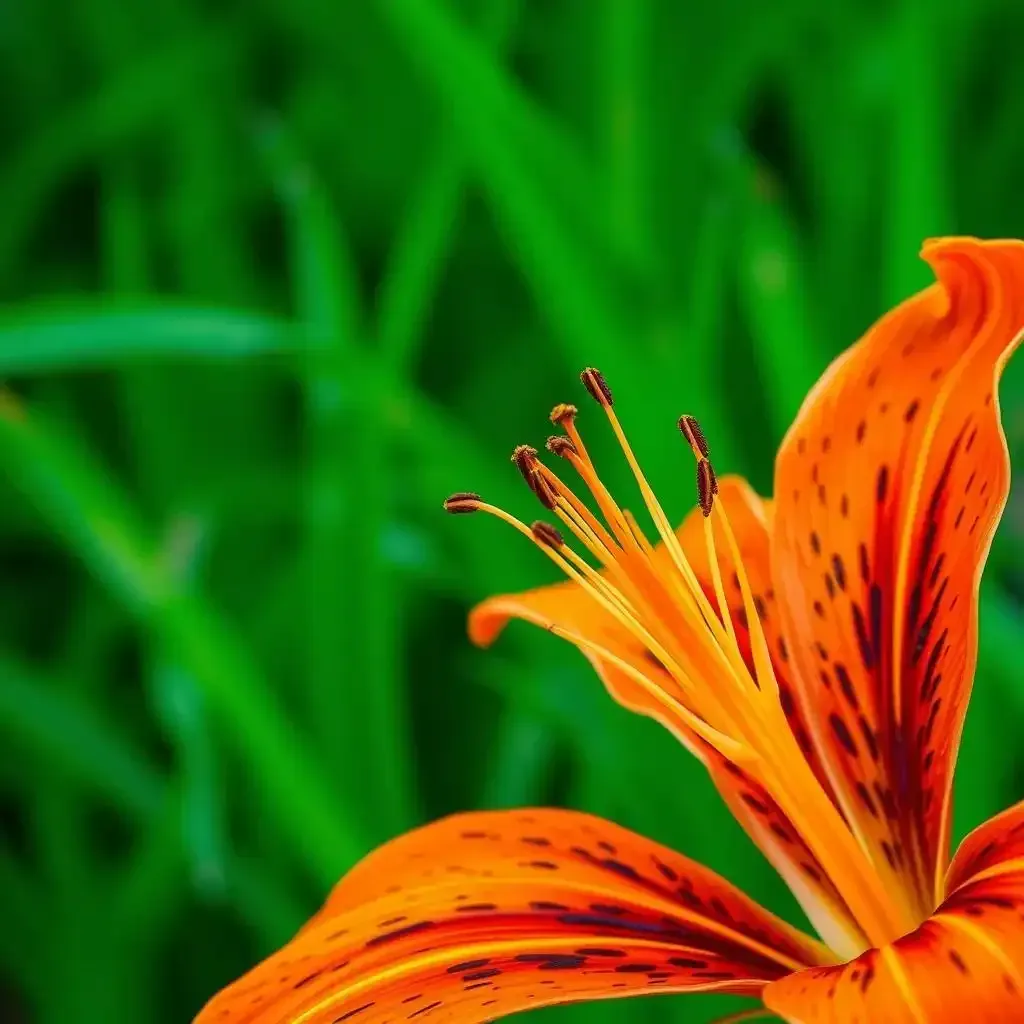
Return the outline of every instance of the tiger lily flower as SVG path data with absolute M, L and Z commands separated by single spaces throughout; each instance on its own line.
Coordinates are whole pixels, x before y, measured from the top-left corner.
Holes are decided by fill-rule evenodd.
M 951 781 L 976 660 L 979 577 L 1008 493 L 1009 468 L 996 391 L 1001 370 L 1024 330 L 1024 243 L 953 238 L 926 242 L 923 253 L 938 281 L 888 314 L 829 368 L 805 401 L 777 456 L 773 501 L 762 500 L 738 477 L 715 478 L 706 441 L 692 416 L 678 423 L 696 459 L 698 505 L 675 531 L 647 483 L 620 424 L 609 387 L 595 369 L 582 380 L 609 421 L 635 477 L 657 535 L 655 543 L 602 484 L 569 405 L 555 408 L 549 451 L 579 478 L 592 498 L 585 502 L 533 449 L 517 448 L 514 459 L 551 520 L 529 526 L 467 492 L 448 499 L 449 512 L 487 512 L 511 524 L 567 574 L 566 582 L 484 602 L 470 617 L 472 639 L 489 645 L 512 616 L 529 620 L 578 646 L 618 702 L 665 725 L 705 766 L 731 810 L 794 892 L 821 940 L 787 925 L 711 870 L 610 822 L 565 809 L 462 813 L 411 832 L 372 853 L 341 880 L 320 911 L 285 947 L 213 999 L 197 1020 L 203 1024 L 328 1024 L 432 1020 L 478 1022 L 543 1005 L 662 992 L 722 991 L 748 995 L 791 1024 L 905 1024 L 1024 1021 L 1024 801 L 982 825 L 950 857 Z

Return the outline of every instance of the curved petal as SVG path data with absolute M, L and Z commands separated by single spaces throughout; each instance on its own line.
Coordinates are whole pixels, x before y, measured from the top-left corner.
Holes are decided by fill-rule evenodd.
M 340 882 L 321 911 L 285 947 L 213 999 L 197 1018 L 197 1024 L 331 1024 L 441 1016 L 471 1024 L 542 1005 L 664 991 L 717 990 L 756 995 L 768 981 L 825 959 L 823 948 L 765 911 L 712 872 L 638 835 L 590 815 L 558 810 L 525 810 L 457 815 L 407 834 L 370 855 Z
M 980 827 L 965 840 L 951 867 L 949 879 L 955 886 L 933 915 L 913 932 L 880 949 L 870 950 L 848 964 L 800 972 L 767 987 L 763 996 L 767 1006 L 795 1024 L 852 1024 L 869 1021 L 884 1024 L 1003 1024 L 1024 1018 L 1024 802 Z
M 1015 870 L 1024 871 L 1024 800 L 976 828 L 963 840 L 950 866 L 947 876 L 947 891 L 954 892 L 971 880 L 983 874 L 987 877 L 998 871 Z
M 865 942 L 841 899 L 817 859 L 775 801 L 757 781 L 690 732 L 684 723 L 618 665 L 588 651 L 584 651 L 612 696 L 628 709 L 652 717 L 670 729 L 707 767 L 714 782 L 733 813 L 794 892 L 815 928 L 833 948 L 863 947 Z M 652 688 L 671 683 L 655 658 L 621 625 L 572 581 L 520 593 L 491 598 L 474 609 L 470 617 L 470 635 L 477 644 L 490 645 L 513 616 L 545 627 L 556 625 L 596 642 L 651 681 Z M 827 791 L 830 784 L 810 744 L 806 720 L 792 696 L 787 648 L 781 634 L 781 617 L 771 583 L 768 530 L 772 514 L 771 503 L 763 501 L 741 477 L 729 476 L 720 479 L 718 501 L 728 506 L 731 524 L 761 619 L 790 726 Z M 717 605 L 700 510 L 694 510 L 676 532 L 684 551 L 709 599 Z M 720 544 L 719 565 L 729 593 L 736 597 L 736 605 L 730 608 L 741 649 L 753 672 L 748 629 L 733 565 L 724 544 Z M 654 564 L 670 559 L 662 544 L 653 554 Z
M 999 376 L 1024 327 L 1024 243 L 947 239 L 926 244 L 924 254 L 939 282 L 895 309 L 831 366 L 805 403 L 778 455 L 772 565 L 803 707 L 811 719 L 812 736 L 846 816 L 882 874 L 915 913 L 928 914 L 939 897 L 947 860 L 951 778 L 976 658 L 977 581 L 1008 492 L 1008 462 L 995 391 Z

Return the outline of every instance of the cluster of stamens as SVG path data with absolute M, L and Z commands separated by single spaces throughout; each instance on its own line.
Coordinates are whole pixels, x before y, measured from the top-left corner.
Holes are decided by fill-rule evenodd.
M 528 525 L 470 491 L 452 494 L 444 507 L 451 513 L 485 512 L 506 522 L 536 545 L 587 594 L 608 627 L 583 632 L 556 621 L 545 622 L 548 629 L 637 683 L 679 737 L 705 761 L 711 749 L 760 780 L 817 855 L 867 934 L 892 935 L 893 927 L 861 849 L 812 773 L 789 728 L 755 600 L 710 459 L 709 445 L 695 417 L 681 416 L 677 424 L 696 461 L 697 502 L 702 511 L 707 568 L 701 581 L 640 467 L 615 412 L 611 390 L 600 372 L 589 367 L 580 375 L 587 392 L 603 410 L 634 477 L 661 543 L 655 547 L 630 511 L 620 506 L 603 484 L 578 429 L 576 407 L 560 403 L 549 417 L 564 432 L 547 439 L 547 451 L 570 465 L 589 491 L 599 516 L 528 445 L 517 446 L 511 458 L 532 493 L 591 557 L 589 561 L 567 543 L 562 531 L 544 520 Z M 742 609 L 729 610 L 717 547 L 722 542 L 732 582 L 740 591 Z M 737 635 L 738 623 L 745 633 L 743 650 Z
M 717 554 L 714 524 L 727 543 L 747 608 L 747 618 L 756 623 L 757 616 L 726 513 L 716 501 L 718 485 L 705 436 L 694 416 L 682 415 L 677 423 L 695 458 L 697 500 L 704 517 L 706 542 L 714 583 L 713 593 L 705 593 L 667 518 L 642 473 L 613 408 L 613 395 L 605 379 L 596 369 L 588 368 L 580 375 L 587 392 L 604 411 L 635 478 L 662 544 L 657 550 L 633 515 L 619 506 L 600 479 L 576 424 L 578 411 L 574 405 L 559 404 L 551 411 L 550 421 L 565 432 L 547 438 L 546 451 L 568 463 L 587 486 L 600 514 L 600 519 L 540 457 L 535 447 L 517 445 L 511 458 L 533 495 L 580 543 L 597 566 L 567 544 L 562 531 L 544 520 L 525 524 L 471 492 L 454 493 L 444 504 L 447 511 L 458 514 L 482 510 L 503 520 L 528 537 L 638 642 L 649 663 L 660 666 L 656 677 L 623 656 L 552 622 L 549 629 L 616 666 L 638 681 L 692 732 L 731 758 L 739 757 L 755 740 L 749 705 L 778 694 L 763 638 L 758 627 L 752 628 L 764 650 L 755 654 L 756 671 L 751 674 L 740 651 L 733 622 L 726 603 Z M 708 687 L 708 679 L 720 680 L 723 685 Z

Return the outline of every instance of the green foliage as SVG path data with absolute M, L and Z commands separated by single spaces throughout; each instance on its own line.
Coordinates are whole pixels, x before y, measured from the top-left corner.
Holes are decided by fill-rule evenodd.
M 345 869 L 374 844 L 421 820 L 460 808 L 560 802 L 611 816 L 703 860 L 794 921 L 796 905 L 720 804 L 700 768 L 663 732 L 613 705 L 579 657 L 523 626 L 488 653 L 469 647 L 463 618 L 475 599 L 551 578 L 544 563 L 496 523 L 442 516 L 444 494 L 469 487 L 529 518 L 533 511 L 507 459 L 514 442 L 544 440 L 548 408 L 578 397 L 577 370 L 600 365 L 656 488 L 679 518 L 695 499 L 674 417 L 686 410 L 702 418 L 721 472 L 743 472 L 767 492 L 774 448 L 817 373 L 883 309 L 928 278 L 916 250 L 929 234 L 1023 235 L 1024 99 L 1014 77 L 1024 11 L 1002 0 L 967 5 L 655 0 L 267 0 L 263 4 L 8 0 L 1 15 L 0 289 L 0 565 L 0 1017 L 10 1021 L 165 1024 L 188 1019 L 211 993 L 288 937 Z M 1024 591 L 1020 500 L 1012 496 L 985 584 L 979 676 L 958 779 L 957 835 L 1019 797 L 1023 769 L 1013 724 L 1024 711 L 1019 597 Z M 701 1022 L 738 1004 L 717 998 L 662 998 L 546 1011 L 549 1020 Z M 1024 366 L 1011 367 L 1001 396 L 1012 453 L 1024 439 Z M 614 484 L 627 478 L 599 429 L 589 432 Z

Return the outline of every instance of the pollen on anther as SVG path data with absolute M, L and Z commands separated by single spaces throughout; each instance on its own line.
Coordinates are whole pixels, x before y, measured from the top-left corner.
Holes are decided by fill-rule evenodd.
M 479 494 L 472 492 L 456 492 L 446 498 L 443 504 L 444 510 L 451 514 L 465 514 L 477 511 L 482 500 Z
M 563 435 L 553 435 L 547 439 L 546 446 L 547 450 L 553 454 L 560 457 L 566 458 L 577 454 L 576 448 L 571 439 Z
M 561 548 L 564 544 L 564 540 L 560 532 L 553 526 L 543 521 L 536 521 L 531 524 L 530 529 L 535 539 L 540 543 L 553 548 Z
M 697 482 L 698 502 L 704 517 L 710 516 L 713 506 L 714 496 L 717 491 L 717 483 L 709 459 L 702 458 L 697 466 Z
M 708 458 L 710 453 L 708 444 L 704 434 L 696 418 L 691 415 L 683 414 L 678 421 L 679 429 L 687 441 L 698 460 Z
M 514 449 L 511 460 L 520 472 L 528 486 L 545 508 L 549 510 L 555 508 L 556 496 L 551 486 L 538 469 L 537 450 L 527 445 L 519 445 Z
M 558 403 L 552 410 L 549 416 L 550 421 L 556 425 L 561 425 L 567 422 L 574 420 L 578 412 L 577 407 L 573 405 L 565 403 Z
M 511 460 L 517 467 L 524 477 L 528 478 L 528 474 L 532 471 L 534 461 L 538 453 L 536 449 L 528 445 L 522 444 L 516 446 L 512 453 Z
M 603 375 L 596 368 L 588 367 L 580 374 L 580 379 L 593 399 L 603 406 L 613 406 L 613 397 L 611 391 Z

